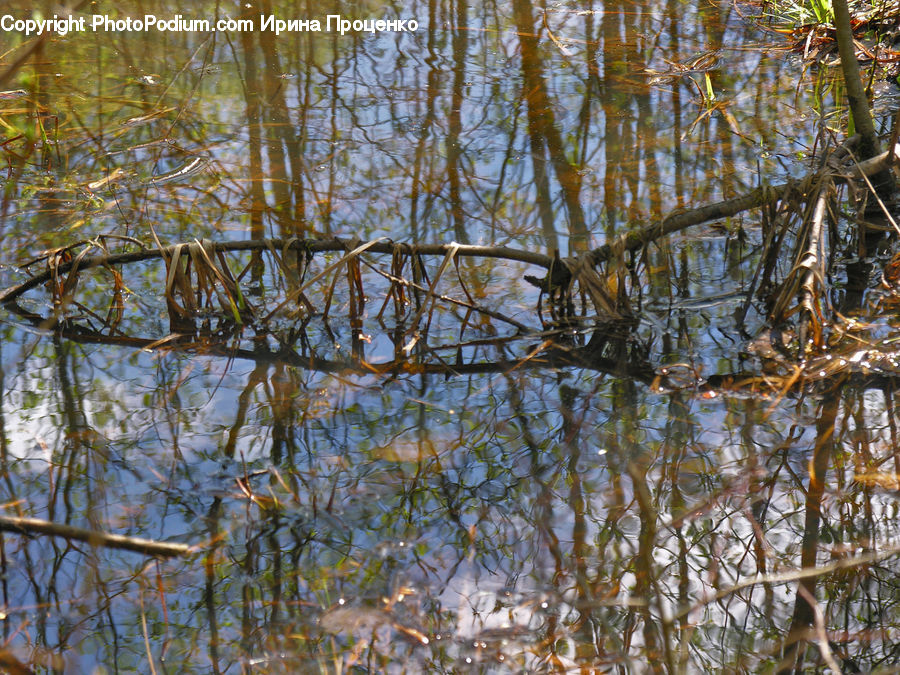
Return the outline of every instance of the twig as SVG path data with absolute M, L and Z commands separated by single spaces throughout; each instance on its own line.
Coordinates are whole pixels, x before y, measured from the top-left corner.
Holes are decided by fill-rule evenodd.
M 149 639 L 149 634 L 145 609 L 143 599 L 143 590 L 139 593 L 140 603 L 140 613 L 143 637 L 146 654 L 151 675 L 157 675 Z
M 113 534 L 96 530 L 91 530 L 34 518 L 0 516 L 0 530 L 30 534 L 34 533 L 43 534 L 86 542 L 92 545 L 134 551 L 150 555 L 169 556 L 177 556 L 186 555 L 191 551 L 191 547 L 185 544 L 170 542 L 164 542 Z
M 424 292 L 435 299 L 451 303 L 479 313 L 487 315 L 512 325 L 521 331 L 528 333 L 532 331 L 532 328 L 516 320 L 501 313 L 470 302 L 466 302 L 441 294 L 437 294 L 414 282 L 383 271 L 373 266 L 367 264 L 368 267 L 381 276 L 395 284 L 417 289 Z
M 813 611 L 815 630 L 817 638 L 817 643 L 823 659 L 835 675 L 841 675 L 842 671 L 834 656 L 829 644 L 824 616 L 821 607 L 812 593 L 805 587 L 801 584 L 797 589 L 799 594 L 807 603 Z
M 839 570 L 870 565 L 876 563 L 900 553 L 900 546 L 889 546 L 880 551 L 867 553 L 856 557 L 840 559 L 829 564 L 792 570 L 777 574 L 757 576 L 722 589 L 713 594 L 702 599 L 693 605 L 681 609 L 673 618 L 677 620 L 685 618 L 695 610 L 722 599 L 740 591 L 758 584 L 771 585 L 788 583 L 822 576 Z

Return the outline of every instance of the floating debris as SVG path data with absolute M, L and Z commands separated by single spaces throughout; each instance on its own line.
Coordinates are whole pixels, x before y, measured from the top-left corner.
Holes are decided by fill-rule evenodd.
M 151 112 L 143 115 L 130 118 L 121 123 L 122 125 L 127 127 L 141 125 L 152 121 L 165 115 L 170 112 L 174 111 L 175 107 L 168 107 L 166 108 Z
M 192 159 L 176 169 L 153 177 L 147 182 L 152 185 L 160 185 L 178 181 L 184 178 L 197 174 L 207 166 L 211 160 L 210 156 L 200 155 Z

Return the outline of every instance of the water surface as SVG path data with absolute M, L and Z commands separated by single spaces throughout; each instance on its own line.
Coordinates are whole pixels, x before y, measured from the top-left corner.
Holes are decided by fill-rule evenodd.
M 485 671 L 775 671 L 779 663 L 821 668 L 826 650 L 846 671 L 887 669 L 896 661 L 897 417 L 888 361 L 799 393 L 771 384 L 745 343 L 762 325 L 761 307 L 751 306 L 744 326 L 735 321 L 759 260 L 760 215 L 751 213 L 659 241 L 634 260 L 635 323 L 609 333 L 592 311 L 563 337 L 524 274 L 543 274 L 536 267 L 499 259 L 364 253 L 344 264 L 338 251 L 310 256 L 277 247 L 224 258 L 254 313 L 236 324 L 233 308 L 210 284 L 183 315 L 166 303 L 166 268 L 157 259 L 85 272 L 70 303 L 56 308 L 45 286 L 28 292 L 2 322 L 2 500 L 8 513 L 196 546 L 186 559 L 162 560 L 54 538 L 2 535 L 3 649 L 36 669 L 181 672 Z M 84 32 L 38 41 L 3 33 L 0 67 L 33 50 L 0 99 L 6 179 L 2 207 L 2 286 L 27 278 L 19 265 L 58 247 L 93 239 L 97 251 L 192 242 L 341 237 L 351 247 L 378 238 L 410 244 L 479 244 L 574 256 L 671 213 L 803 174 L 823 126 L 841 127 L 828 71 L 807 71 L 782 38 L 746 16 L 757 10 L 730 3 L 475 3 L 453 2 L 333 3 L 328 11 L 302 3 L 191 7 L 189 18 L 291 17 L 414 18 L 419 30 L 400 33 Z M 853 295 L 839 267 L 833 304 L 866 317 L 860 342 L 890 341 L 894 328 L 879 294 Z M 702 385 L 762 371 L 755 389 Z M 173 3 L 150 2 L 144 11 L 167 17 L 189 12 Z M 396 279 L 401 277 L 459 301 L 433 300 Z M 9 13 L 26 18 L 31 5 L 12 3 Z M 796 571 L 833 565 L 826 575 Z

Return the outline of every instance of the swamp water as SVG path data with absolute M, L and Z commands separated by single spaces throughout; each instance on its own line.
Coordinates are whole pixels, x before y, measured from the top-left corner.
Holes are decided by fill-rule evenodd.
M 497 258 L 368 251 L 314 252 L 290 240 L 341 238 L 350 250 L 370 242 L 501 246 L 544 253 L 579 254 L 674 211 L 702 205 L 804 172 L 822 125 L 841 127 L 831 71 L 806 71 L 781 38 L 741 15 L 757 10 L 730 3 L 446 2 L 371 3 L 143 4 L 141 12 L 163 18 L 251 20 L 253 31 L 87 30 L 45 40 L 0 32 L 0 73 L 30 54 L 0 89 L 5 180 L 2 207 L 2 288 L 45 270 L 90 255 L 201 241 L 177 251 L 182 272 L 169 274 L 159 258 L 65 274 L 35 288 L 5 311 L 0 326 L 0 496 L 6 513 L 194 547 L 190 556 L 164 559 L 53 537 L 3 533 L 0 554 L 3 663 L 20 661 L 40 672 L 640 672 L 775 671 L 779 663 L 889 671 L 900 659 L 897 559 L 897 415 L 889 350 L 873 365 L 866 346 L 889 345 L 897 332 L 887 297 L 851 288 L 837 268 L 832 304 L 856 318 L 858 375 L 796 390 L 766 371 L 746 344 L 763 322 L 753 305 L 742 328 L 736 321 L 760 259 L 759 211 L 660 240 L 634 261 L 635 321 L 611 331 L 586 316 L 560 332 L 540 291 L 522 279 L 541 268 Z M 415 32 L 264 32 L 260 17 L 325 18 L 416 20 Z M 279 240 L 275 244 L 218 258 L 205 241 Z M 730 376 L 758 381 L 746 388 L 703 385 Z M 29 19 L 32 4 L 12 2 L 2 11 Z M 102 1 L 71 12 L 117 15 Z M 206 260 L 227 280 L 194 277 Z

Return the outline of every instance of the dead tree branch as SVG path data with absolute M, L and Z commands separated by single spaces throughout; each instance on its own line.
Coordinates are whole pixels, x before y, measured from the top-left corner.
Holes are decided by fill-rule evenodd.
M 170 542 L 164 542 L 113 534 L 102 531 L 86 529 L 39 519 L 22 517 L 0 516 L 0 530 L 28 534 L 34 533 L 60 537 L 71 540 L 82 541 L 91 545 L 132 551 L 150 555 L 167 557 L 182 556 L 191 552 L 191 547 L 185 544 Z

